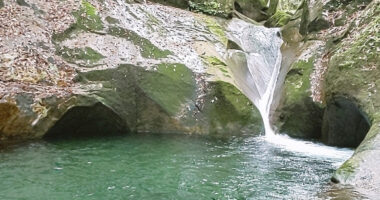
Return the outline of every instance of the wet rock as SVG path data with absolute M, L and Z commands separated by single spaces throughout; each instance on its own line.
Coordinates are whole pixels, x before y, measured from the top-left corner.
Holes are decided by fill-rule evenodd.
M 313 63 L 314 61 L 313 56 L 307 60 L 298 60 L 297 62 L 293 63 L 287 75 L 283 88 L 283 96 L 280 105 L 277 109 L 279 116 L 278 122 L 277 124 L 280 132 L 287 134 L 293 137 L 302 138 L 312 138 L 317 139 L 321 137 L 321 130 L 323 111 L 322 106 L 315 102 L 313 100 L 311 96 L 310 77 L 312 71 L 314 67 Z

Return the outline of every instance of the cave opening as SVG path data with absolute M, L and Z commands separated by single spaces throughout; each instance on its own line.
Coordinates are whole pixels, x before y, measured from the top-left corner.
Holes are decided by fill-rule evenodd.
M 350 99 L 343 97 L 336 97 L 330 101 L 327 105 L 323 118 L 322 131 L 322 140 L 329 145 L 343 147 L 347 147 L 356 148 L 363 141 L 369 130 L 371 126 L 371 123 L 368 117 L 354 101 Z
M 46 134 L 45 133 L 44 139 L 50 140 L 63 139 L 75 139 L 79 138 L 83 139 L 97 137 L 117 136 L 126 134 L 130 132 L 128 127 L 125 121 L 117 114 L 113 110 L 106 106 L 101 103 L 97 103 L 92 106 L 78 106 L 71 108 L 56 122 L 54 126 L 50 128 Z

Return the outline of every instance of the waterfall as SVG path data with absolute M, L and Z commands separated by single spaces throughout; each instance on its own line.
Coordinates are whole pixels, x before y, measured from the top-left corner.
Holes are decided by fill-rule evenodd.
M 274 132 L 270 122 L 271 107 L 275 89 L 277 84 L 277 80 L 280 72 L 282 56 L 280 48 L 283 42 L 280 36 L 280 30 L 277 28 L 270 29 L 260 26 L 253 25 L 237 19 L 233 19 L 230 23 L 228 27 L 229 38 L 234 42 L 240 46 L 241 50 L 233 49 L 228 50 L 228 61 L 235 79 L 237 85 L 243 92 L 254 104 L 260 112 L 262 117 L 265 130 L 266 137 L 270 137 L 274 136 Z
M 265 130 L 265 139 L 269 142 L 275 145 L 286 149 L 293 152 L 299 152 L 311 155 L 325 157 L 350 157 L 354 151 L 345 149 L 338 149 L 321 144 L 308 141 L 299 140 L 291 138 L 283 134 L 276 134 L 271 125 L 270 118 L 273 99 L 276 87 L 282 84 L 283 79 L 280 81 L 279 77 L 284 76 L 285 71 L 281 69 L 282 54 L 281 53 L 281 46 L 283 42 L 281 38 L 280 29 L 276 28 L 268 28 L 247 23 L 238 19 L 233 19 L 228 25 L 227 31 L 229 39 L 236 43 L 241 49 L 228 49 L 227 54 L 227 62 L 234 77 L 236 84 L 239 88 L 254 104 L 258 109 L 262 117 Z M 335 163 L 338 166 L 343 163 Z

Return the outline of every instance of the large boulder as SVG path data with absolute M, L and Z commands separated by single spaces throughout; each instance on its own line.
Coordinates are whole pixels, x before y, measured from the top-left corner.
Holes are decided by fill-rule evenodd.
M 380 146 L 379 139 L 379 125 L 380 95 L 378 91 L 380 90 L 380 84 L 379 80 L 380 74 L 380 59 L 378 55 L 379 41 L 380 37 L 379 28 L 380 17 L 379 12 L 380 1 L 374 0 L 362 11 L 360 11 L 361 16 L 352 22 L 352 29 L 346 38 L 342 38 L 341 42 L 330 60 L 324 84 L 325 98 L 326 102 L 333 102 L 337 97 L 344 96 L 355 100 L 355 106 L 349 103 L 339 103 L 340 110 L 335 116 L 340 113 L 354 112 L 354 116 L 347 116 L 339 118 L 338 121 L 341 125 L 345 124 L 352 129 L 358 129 L 355 133 L 360 135 L 356 144 L 360 143 L 353 156 L 338 169 L 333 178 L 333 181 L 348 184 L 353 184 L 365 190 L 370 193 L 374 192 L 378 194 L 380 191 L 379 163 L 377 157 L 380 157 L 379 150 Z M 362 142 L 360 140 L 367 127 L 360 128 L 363 118 L 359 116 L 363 113 L 368 117 L 369 131 Z M 354 123 L 347 123 L 354 120 L 351 117 L 357 118 Z M 355 109 L 360 107 L 360 112 Z M 332 108 L 334 113 L 335 108 Z
M 122 134 L 134 132 L 205 134 L 219 136 L 228 136 L 234 134 L 259 134 L 262 130 L 262 120 L 258 111 L 236 85 L 232 74 L 223 57 L 226 52 L 227 38 L 223 25 L 228 21 L 156 4 L 140 4 L 109 0 L 102 2 L 94 0 L 78 2 L 73 0 L 68 2 L 54 1 L 47 3 L 33 2 L 33 6 L 21 6 L 13 2 L 6 2 L 5 7 L 0 9 L 0 24 L 7 24 L 7 20 L 16 19 L 20 24 L 11 29 L 0 30 L 0 51 L 7 53 L 0 55 L 0 140 L 39 138 L 45 136 L 49 138 L 75 136 Z M 60 16 L 54 8 L 60 10 Z

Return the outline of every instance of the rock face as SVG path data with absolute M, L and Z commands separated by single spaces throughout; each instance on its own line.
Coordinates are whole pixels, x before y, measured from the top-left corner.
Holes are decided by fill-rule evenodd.
M 347 37 L 343 39 L 335 53 L 328 64 L 328 69 L 324 83 L 325 98 L 327 102 L 332 102 L 337 96 L 346 96 L 354 99 L 356 104 L 360 109 L 368 118 L 370 129 L 364 139 L 357 148 L 354 155 L 338 169 L 334 176 L 334 180 L 343 183 L 354 184 L 377 195 L 380 191 L 379 162 L 377 158 L 380 156 L 379 129 L 379 113 L 380 107 L 379 103 L 380 97 L 379 91 L 380 87 L 379 76 L 380 78 L 380 59 L 378 55 L 379 41 L 380 40 L 379 27 L 380 18 L 379 11 L 380 2 L 377 0 L 369 3 L 366 7 L 359 11 L 362 16 L 352 23 L 357 23 Z M 360 121 L 356 120 L 356 128 Z
M 109 0 L 103 1 L 54 1 L 47 3 L 36 1 L 26 1 L 27 5 L 22 5 L 12 2 L 5 2 L 4 7 L 0 9 L 0 53 L 0 140 L 37 138 L 45 136 L 50 138 L 72 136 L 121 134 L 132 132 L 207 134 L 218 136 L 247 133 L 259 135 L 262 130 L 262 120 L 260 114 L 250 101 L 239 89 L 224 58 L 227 51 L 228 38 L 224 28 L 228 21 L 152 3 L 140 4 Z M 19 23 L 13 24 L 7 23 L 13 18 Z
M 310 77 L 313 67 L 314 58 L 306 53 L 298 59 L 298 60 L 291 64 L 290 69 L 286 76 L 285 82 L 283 88 L 283 97 L 280 104 L 278 116 L 280 123 L 277 123 L 280 133 L 285 133 L 293 137 L 302 138 L 311 138 L 318 139 L 321 135 L 321 128 L 323 113 L 322 105 L 314 102 L 311 96 L 311 90 Z M 313 48 L 313 46 L 309 46 L 308 48 Z
M 188 9 L 193 11 L 221 17 L 226 18 L 230 18 L 237 12 L 238 12 L 246 17 L 255 21 L 260 22 L 267 19 L 275 13 L 270 13 L 270 9 L 275 11 L 278 3 L 278 0 L 223 0 L 153 0 L 153 2 L 156 2 L 177 7 L 182 8 Z M 266 6 L 270 3 L 269 7 Z
M 379 40 L 379 1 L 338 1 L 333 0 L 324 2 L 314 1 L 304 1 L 292 18 L 283 28 L 283 35 L 286 43 L 283 47 L 283 67 L 289 69 L 282 92 L 283 96 L 280 101 L 276 116 L 280 131 L 298 137 L 315 137 L 328 144 L 336 146 L 357 147 L 353 156 L 338 169 L 332 179 L 335 182 L 355 185 L 358 190 L 364 190 L 366 194 L 379 194 L 380 190 L 379 163 L 380 150 L 379 135 L 379 84 L 379 65 L 380 61 L 378 56 Z

